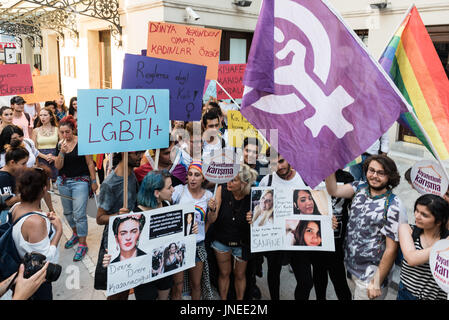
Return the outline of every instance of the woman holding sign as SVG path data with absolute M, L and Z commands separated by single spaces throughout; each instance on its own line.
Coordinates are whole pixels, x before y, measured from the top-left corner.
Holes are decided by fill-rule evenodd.
M 251 197 L 250 196 L 251 187 L 257 178 L 257 172 L 245 164 L 241 165 L 239 174 L 232 180 L 227 183 L 226 187 L 221 185 L 218 187 L 215 199 L 209 201 L 210 214 L 209 212 L 210 223 L 214 223 L 215 231 L 215 240 L 212 244 L 216 254 L 219 271 L 218 283 L 220 296 L 222 300 L 226 300 L 229 288 L 230 274 L 232 270 L 232 256 L 235 260 L 234 269 L 236 296 L 236 300 L 242 300 L 244 296 L 246 285 L 246 267 L 250 252 L 250 231 L 249 224 L 246 219 L 246 215 L 250 210 Z
M 90 192 L 95 193 L 97 188 L 95 167 L 91 155 L 81 156 L 78 155 L 78 138 L 75 133 L 76 131 L 76 122 L 72 116 L 67 116 L 60 121 L 59 129 L 62 139 L 58 144 L 57 149 L 57 157 L 55 157 L 55 166 L 59 171 L 56 184 L 60 193 L 74 199 L 61 198 L 64 214 L 69 224 L 73 231 L 73 235 L 65 244 L 66 249 L 73 247 L 76 243 L 80 243 L 72 261 L 81 261 L 87 252 L 88 248 L 86 242 L 88 231 L 87 214 L 86 209 Z
M 202 170 L 202 161 L 193 161 L 188 168 L 187 179 L 187 185 L 179 185 L 175 187 L 172 199 L 174 204 L 193 203 L 195 207 L 195 222 L 198 226 L 198 232 L 196 238 L 196 262 L 195 267 L 189 269 L 189 277 L 191 289 L 191 294 L 192 300 L 200 300 L 201 296 L 201 281 L 203 280 L 204 289 L 208 292 L 203 292 L 203 296 L 211 297 L 206 248 L 204 242 L 209 220 L 206 219 L 207 208 L 209 200 L 213 197 L 212 193 L 204 188 L 205 179 Z M 182 295 L 184 271 L 173 275 L 174 285 L 172 288 L 172 299 L 180 300 Z
M 415 226 L 411 226 L 405 223 L 400 225 L 399 230 L 399 234 L 400 246 L 404 256 L 402 263 L 399 287 L 397 300 L 447 300 L 447 294 L 438 285 L 433 277 L 429 262 L 430 253 L 434 244 L 441 239 L 449 238 L 449 233 L 447 226 L 449 215 L 449 204 L 442 198 L 438 196 L 430 194 L 425 194 L 417 199 L 414 206 Z

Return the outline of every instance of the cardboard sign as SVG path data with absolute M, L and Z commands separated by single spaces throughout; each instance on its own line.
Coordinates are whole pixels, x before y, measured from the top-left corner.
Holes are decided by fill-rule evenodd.
M 232 148 L 224 148 L 221 152 L 208 154 L 204 156 L 203 163 L 203 174 L 206 180 L 218 184 L 226 183 L 234 178 L 238 174 L 240 169 L 240 165 L 238 160 L 237 155 Z
M 264 142 L 262 148 L 261 152 L 264 153 L 268 147 L 268 145 L 262 137 L 260 137 L 258 132 L 243 116 L 240 111 L 236 110 L 230 110 L 227 112 L 228 126 L 228 141 L 230 145 L 237 148 L 241 148 L 245 137 L 257 137 L 260 142 Z
M 34 92 L 32 79 L 30 65 L 26 64 L 18 64 L 13 65 L 0 65 L 0 96 L 9 96 L 22 95 L 29 94 Z
M 176 205 L 153 210 L 111 217 L 109 222 L 108 243 L 108 252 L 112 257 L 108 267 L 107 286 L 107 296 L 133 288 L 141 284 L 157 280 L 193 267 L 195 263 L 196 249 L 196 234 L 185 235 L 184 230 L 186 222 L 185 216 L 194 212 L 194 205 Z
M 448 182 L 444 170 L 437 162 L 430 160 L 424 160 L 419 162 L 418 162 L 412 167 L 411 174 L 411 179 L 413 186 L 419 193 L 424 194 L 434 194 L 439 196 L 443 196 L 446 192 L 448 188 Z
M 246 64 L 220 64 L 218 71 L 218 78 L 217 80 L 221 85 L 233 99 L 239 99 L 243 97 L 244 86 L 243 83 L 243 78 L 246 66 Z M 221 100 L 224 99 L 230 99 L 230 98 L 217 83 L 216 91 L 217 89 L 217 99 Z
M 204 87 L 205 76 L 207 68 L 203 66 L 155 58 L 145 57 L 139 55 L 125 54 L 124 67 L 122 82 L 122 89 L 169 89 L 170 93 L 170 120 L 197 121 L 201 119 L 202 99 L 202 91 Z
M 442 290 L 449 294 L 449 240 L 441 240 L 436 242 L 432 248 L 429 259 L 429 262 L 432 274 L 435 280 Z
M 78 90 L 78 119 L 85 119 L 78 122 L 78 154 L 82 155 L 117 152 L 125 152 L 169 147 L 169 91 L 164 89 L 118 90 L 102 89 L 84 90 Z
M 220 48 L 221 36 L 221 30 L 160 22 L 149 22 L 149 26 L 147 48 L 147 55 L 152 57 L 183 62 L 194 64 L 207 66 L 207 70 L 206 79 L 211 79 L 216 80 L 218 76 L 218 69 Z
M 60 95 L 59 90 L 59 86 L 58 77 L 55 73 L 54 75 L 50 75 L 38 76 L 32 77 L 32 80 L 34 88 L 34 93 L 32 94 L 22 95 L 27 104 L 36 103 L 47 101 L 52 101 L 58 99 L 59 95 Z

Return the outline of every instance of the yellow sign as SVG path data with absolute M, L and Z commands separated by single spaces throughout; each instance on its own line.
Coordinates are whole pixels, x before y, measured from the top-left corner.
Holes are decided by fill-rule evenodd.
M 32 77 L 34 89 L 34 93 L 30 94 L 22 95 L 27 104 L 29 104 L 56 100 L 59 96 L 59 85 L 58 78 L 56 74 L 52 75 L 38 76 Z
M 250 124 L 246 118 L 244 118 L 240 111 L 231 110 L 227 112 L 228 122 L 228 141 L 230 146 L 235 147 L 241 148 L 245 137 L 257 137 L 260 142 L 264 142 L 262 148 L 262 153 L 265 153 L 268 146 L 263 137 L 259 136 L 258 131 Z

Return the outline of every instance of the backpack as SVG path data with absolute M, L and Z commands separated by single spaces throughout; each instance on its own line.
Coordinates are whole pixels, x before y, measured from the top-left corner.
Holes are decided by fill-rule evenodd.
M 14 225 L 27 216 L 39 213 L 31 212 L 27 213 L 22 216 L 13 223 L 12 222 L 12 214 L 7 210 L 3 210 L 2 214 L 6 211 L 8 211 L 8 221 L 0 225 L 0 282 L 6 279 L 18 270 L 22 260 L 19 254 L 15 245 L 12 232 Z

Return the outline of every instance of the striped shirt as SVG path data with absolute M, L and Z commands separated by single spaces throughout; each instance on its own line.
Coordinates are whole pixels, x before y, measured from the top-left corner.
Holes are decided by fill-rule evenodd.
M 438 285 L 434 279 L 428 262 L 424 264 L 416 266 L 410 266 L 404 258 L 402 265 L 400 278 L 406 289 L 414 296 L 420 300 L 446 300 L 448 295 Z M 419 236 L 414 243 L 416 250 L 423 250 L 420 238 Z

